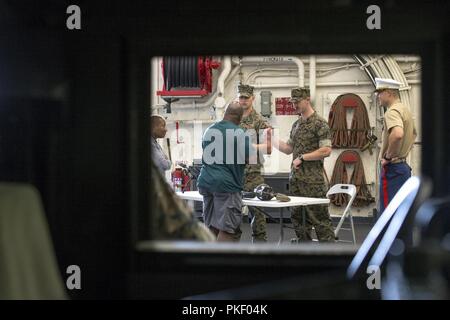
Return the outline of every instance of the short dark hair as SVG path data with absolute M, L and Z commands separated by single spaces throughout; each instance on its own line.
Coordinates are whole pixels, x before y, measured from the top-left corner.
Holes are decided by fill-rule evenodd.
M 390 91 L 392 95 L 396 96 L 398 98 L 400 97 L 400 93 L 398 89 L 385 89 Z

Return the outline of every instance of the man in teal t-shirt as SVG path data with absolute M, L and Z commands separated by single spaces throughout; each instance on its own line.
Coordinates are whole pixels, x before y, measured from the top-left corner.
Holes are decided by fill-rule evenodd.
M 241 192 L 243 188 L 245 163 L 257 162 L 256 147 L 263 150 L 267 150 L 267 144 L 255 145 L 251 144 L 249 136 L 239 126 L 243 113 L 241 106 L 236 102 L 228 104 L 223 120 L 216 123 L 209 127 L 205 132 L 202 139 L 203 163 L 197 182 L 198 190 L 203 196 L 203 216 L 205 224 L 217 237 L 217 241 L 236 241 L 235 235 L 240 233 L 240 226 L 242 219 L 242 199 Z

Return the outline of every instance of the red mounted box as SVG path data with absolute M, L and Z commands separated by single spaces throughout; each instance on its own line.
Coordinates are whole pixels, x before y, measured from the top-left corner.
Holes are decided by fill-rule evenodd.
M 283 102 L 282 98 L 276 98 L 275 101 L 276 111 L 276 115 L 284 115 L 285 113 L 285 104 Z
M 290 97 L 283 97 L 279 98 L 275 98 L 276 114 L 277 115 L 294 115 L 296 114 L 296 110 L 295 108 L 290 101 Z

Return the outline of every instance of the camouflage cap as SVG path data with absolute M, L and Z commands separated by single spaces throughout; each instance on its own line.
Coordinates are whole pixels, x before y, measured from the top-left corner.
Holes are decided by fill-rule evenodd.
M 251 85 L 246 85 L 240 84 L 238 87 L 238 92 L 239 96 L 243 96 L 248 98 L 249 97 L 253 96 L 254 87 L 250 86 Z
M 291 101 L 298 101 L 301 99 L 305 99 L 310 97 L 310 92 L 309 88 L 303 87 L 304 88 L 298 87 L 291 90 Z

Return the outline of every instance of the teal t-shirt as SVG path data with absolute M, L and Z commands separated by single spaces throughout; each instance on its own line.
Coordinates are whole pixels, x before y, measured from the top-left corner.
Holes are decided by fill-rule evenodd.
M 202 160 L 203 164 L 197 182 L 198 187 L 214 192 L 240 192 L 243 188 L 244 174 L 245 164 L 251 154 L 256 152 L 250 143 L 250 139 L 243 129 L 231 122 L 226 120 L 222 120 L 208 127 L 202 137 L 202 143 L 203 155 Z

